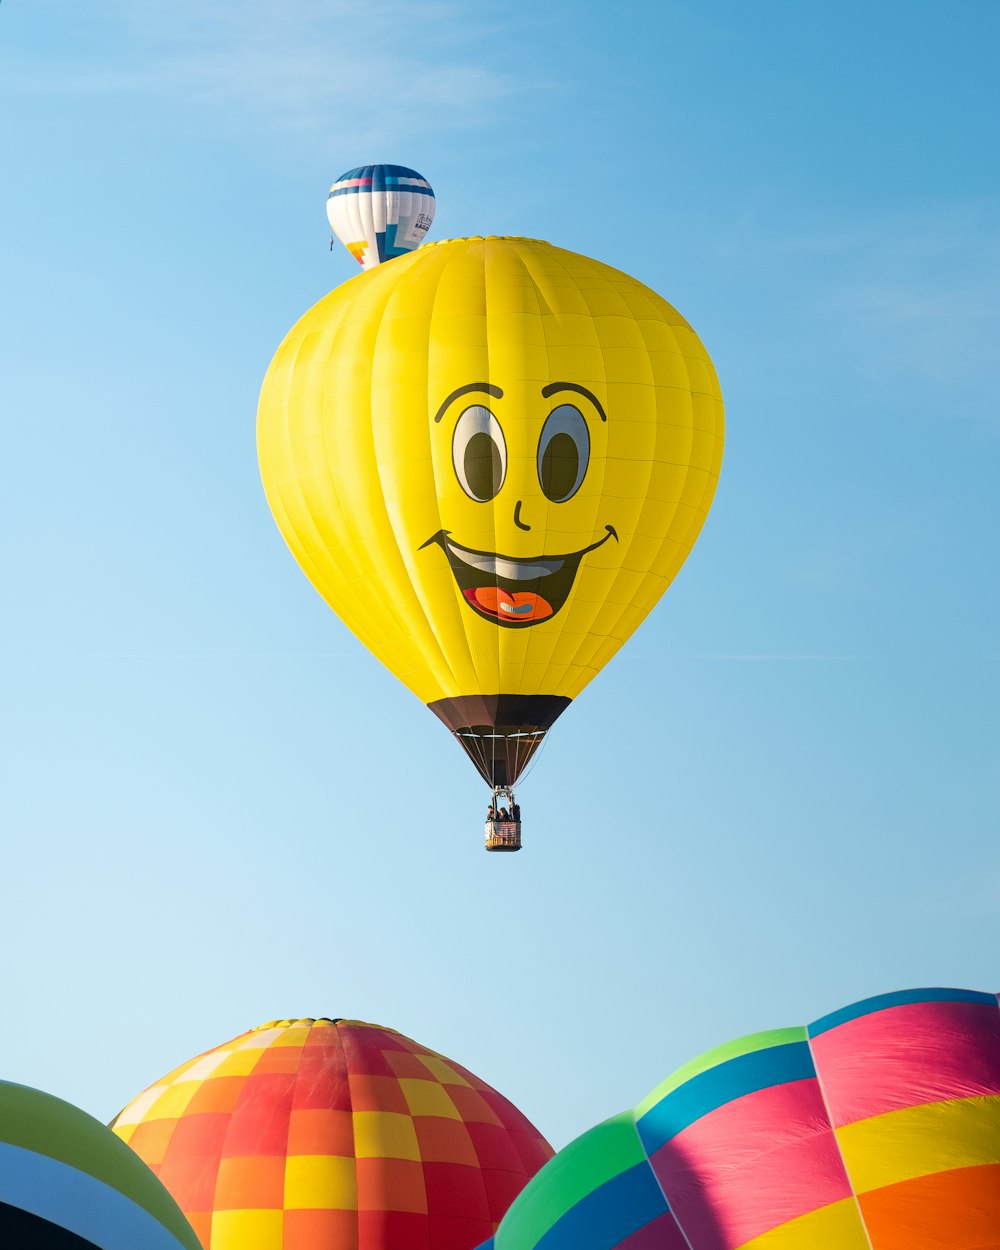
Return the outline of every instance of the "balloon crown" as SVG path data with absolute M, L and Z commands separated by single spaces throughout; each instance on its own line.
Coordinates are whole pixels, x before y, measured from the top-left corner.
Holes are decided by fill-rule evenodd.
M 546 246 L 553 246 L 546 241 L 529 236 L 509 235 L 482 235 L 460 236 L 450 238 L 430 241 L 422 245 L 421 250 L 458 242 L 485 241 L 508 241 L 517 242 L 540 243 Z
M 317 1018 L 287 1018 L 273 1020 L 253 1027 L 249 1032 L 257 1032 L 274 1028 L 300 1026 L 333 1025 L 343 1022 L 346 1018 L 336 1018 L 321 1017 Z

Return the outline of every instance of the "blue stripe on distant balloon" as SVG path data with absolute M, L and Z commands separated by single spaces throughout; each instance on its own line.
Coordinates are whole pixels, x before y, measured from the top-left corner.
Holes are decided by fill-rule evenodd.
M 962 1002 L 986 1004 L 997 1008 L 997 996 L 987 993 L 946 988 L 926 988 L 895 992 L 866 999 L 823 1017 L 808 1027 L 808 1036 L 814 1037 L 850 1021 L 895 1006 L 935 1002 Z
M 413 251 L 418 244 L 413 243 L 402 245 L 396 244 L 397 224 L 387 224 L 384 259 L 391 259 L 406 255 Z
M 384 232 L 379 232 L 375 231 L 375 240 L 376 248 L 380 263 L 386 259 L 385 248 L 385 241 L 386 237 Z
M 420 194 L 428 195 L 434 198 L 434 194 L 429 185 L 419 185 L 402 183 L 396 180 L 388 180 L 388 186 L 381 188 L 377 188 L 372 185 L 359 185 L 340 187 L 336 185 L 330 190 L 328 198 L 341 195 L 371 193 L 377 190 L 405 190 Z
M 112 1186 L 53 1158 L 0 1141 L 0 1200 L 38 1216 L 83 1238 L 103 1250 L 184 1250 L 182 1243 L 163 1225 L 144 1209 Z
M 534 1250 L 602 1250 L 614 1246 L 667 1211 L 668 1206 L 648 1162 L 644 1161 L 614 1177 L 586 1195 L 559 1218 L 536 1243 Z
M 405 177 L 410 177 L 422 179 L 422 175 L 415 171 L 406 167 L 391 165 L 384 165 L 378 166 L 368 165 L 350 170 L 340 176 L 336 181 L 343 181 L 350 178 L 371 177 L 375 170 L 382 170 L 386 176 Z
M 396 223 L 387 223 L 384 244 L 384 255 L 383 259 L 389 259 L 394 258 L 403 253 L 406 249 L 401 249 L 396 246 L 396 238 L 398 226 Z
M 642 1144 L 650 1156 L 679 1133 L 705 1115 L 728 1103 L 758 1090 L 815 1076 L 815 1069 L 807 1041 L 800 1041 L 771 1047 L 736 1057 L 692 1078 L 665 1096 L 638 1120 L 637 1126 Z

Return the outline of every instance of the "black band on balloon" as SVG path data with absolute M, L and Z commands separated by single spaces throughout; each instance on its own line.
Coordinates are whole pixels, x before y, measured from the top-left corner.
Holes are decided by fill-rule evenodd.
M 512 731 L 532 729 L 548 730 L 572 700 L 563 696 L 494 694 L 462 696 L 437 700 L 428 704 L 428 708 L 453 732 L 473 727 L 500 726 L 509 727 Z
M 98 1250 L 94 1243 L 43 1218 L 16 1206 L 0 1202 L 0 1245 L 15 1250 L 84 1250 Z
M 572 700 L 563 696 L 497 694 L 464 696 L 437 700 L 427 705 L 452 732 L 486 782 L 492 786 L 514 786 L 542 742 L 547 731 Z

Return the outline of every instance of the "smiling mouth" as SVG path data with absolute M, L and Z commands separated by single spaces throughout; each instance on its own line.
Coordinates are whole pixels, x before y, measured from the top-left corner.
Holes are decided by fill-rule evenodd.
M 579 551 L 566 555 L 520 558 L 465 548 L 451 539 L 449 530 L 440 530 L 425 542 L 420 549 L 437 543 L 444 552 L 463 597 L 479 615 L 495 623 L 514 628 L 537 624 L 554 616 L 564 604 L 572 588 L 580 561 L 586 554 L 599 548 L 610 539 L 619 540 L 614 527 L 606 524 L 604 537 Z

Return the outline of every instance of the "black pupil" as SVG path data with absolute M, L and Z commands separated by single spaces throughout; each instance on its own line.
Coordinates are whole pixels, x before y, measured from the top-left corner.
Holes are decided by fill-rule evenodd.
M 470 438 L 465 450 L 464 463 L 466 478 L 470 489 L 475 498 L 484 501 L 491 499 L 496 495 L 500 488 L 502 476 L 502 467 L 500 451 L 496 443 L 488 433 L 479 431 Z
M 565 432 L 559 432 L 554 435 L 548 443 L 542 455 L 540 469 L 540 478 L 543 489 L 547 497 L 558 502 L 571 494 L 576 484 L 579 471 L 580 459 L 579 450 L 573 438 Z

